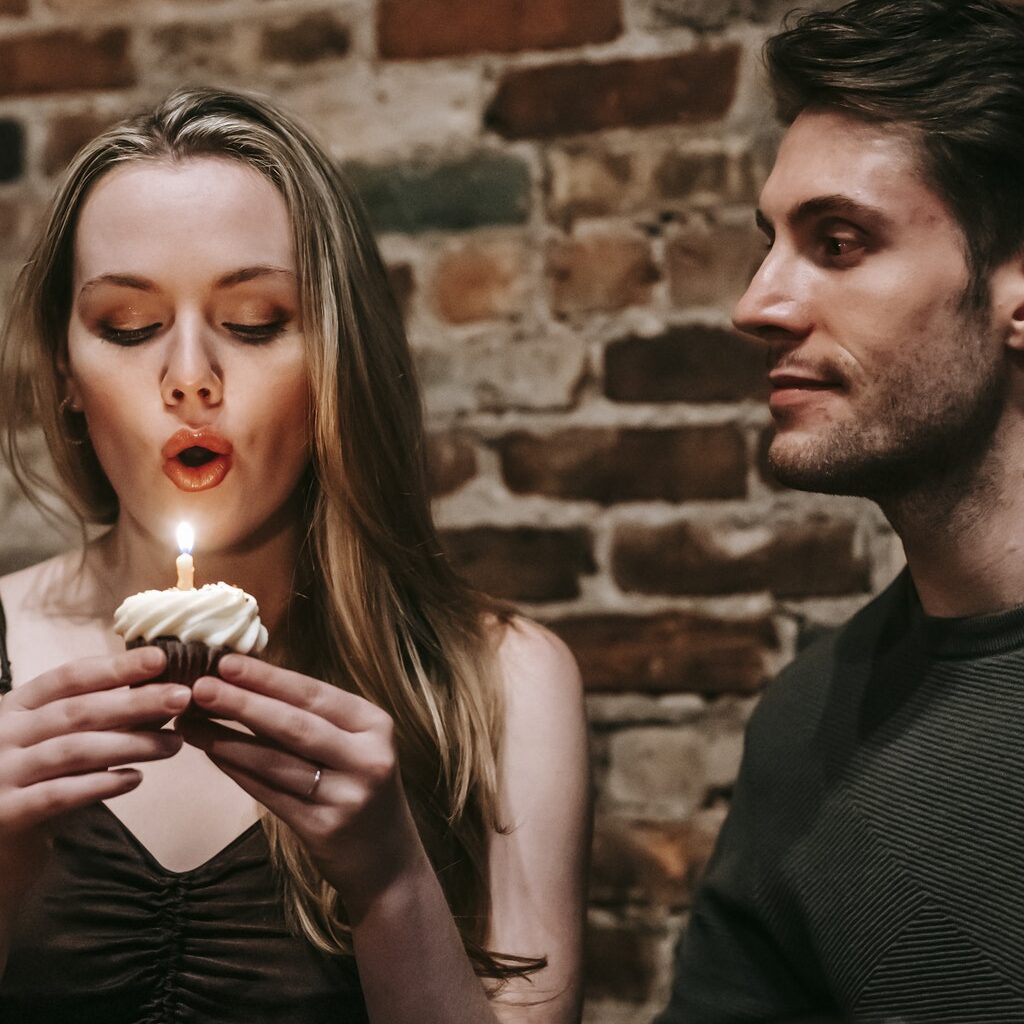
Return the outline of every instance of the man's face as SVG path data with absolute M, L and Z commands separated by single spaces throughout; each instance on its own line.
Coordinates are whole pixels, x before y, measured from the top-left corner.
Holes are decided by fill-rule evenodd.
M 976 460 L 990 442 L 1004 405 L 1005 371 L 1003 347 L 988 309 L 974 309 L 967 299 L 969 278 L 962 232 L 946 206 L 923 179 L 912 143 L 904 134 L 832 112 L 804 112 L 788 130 L 762 195 L 758 219 L 769 240 L 769 252 L 734 313 L 736 326 L 768 343 L 774 437 L 769 450 L 770 466 L 782 482 L 807 490 L 863 495 L 880 500 L 897 496 Z

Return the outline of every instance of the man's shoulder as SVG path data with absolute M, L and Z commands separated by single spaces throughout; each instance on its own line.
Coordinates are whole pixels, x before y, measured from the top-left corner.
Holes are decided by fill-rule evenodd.
M 829 630 L 809 644 L 766 686 L 750 721 L 747 746 L 766 746 L 772 749 L 804 743 L 820 730 L 823 718 L 839 707 L 848 706 L 848 702 L 834 700 L 836 687 L 849 686 L 858 665 L 869 663 L 877 648 L 882 631 L 905 602 L 907 581 L 902 573 L 890 586 L 868 602 L 845 623 Z

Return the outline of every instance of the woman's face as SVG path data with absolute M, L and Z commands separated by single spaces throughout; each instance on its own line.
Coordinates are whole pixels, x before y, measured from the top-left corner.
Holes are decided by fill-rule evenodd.
M 68 332 L 67 395 L 85 415 L 92 444 L 120 502 L 122 516 L 153 537 L 172 539 L 178 520 L 191 521 L 199 548 L 225 551 L 244 546 L 286 513 L 309 458 L 309 392 L 290 219 L 283 197 L 267 179 L 239 161 L 205 157 L 176 162 L 140 162 L 113 169 L 94 186 L 82 208 L 75 238 L 72 306 Z

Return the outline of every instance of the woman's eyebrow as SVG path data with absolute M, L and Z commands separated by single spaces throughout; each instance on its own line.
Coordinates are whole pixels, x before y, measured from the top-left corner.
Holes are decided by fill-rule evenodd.
M 271 275 L 286 275 L 294 279 L 296 275 L 294 271 L 284 268 L 265 265 L 258 265 L 237 270 L 228 273 L 219 278 L 216 283 L 216 287 L 228 287 L 264 276 Z
M 154 292 L 158 290 L 155 284 L 147 279 L 132 275 L 112 273 L 97 276 L 84 283 L 79 290 L 80 294 L 101 284 L 107 283 L 149 292 Z

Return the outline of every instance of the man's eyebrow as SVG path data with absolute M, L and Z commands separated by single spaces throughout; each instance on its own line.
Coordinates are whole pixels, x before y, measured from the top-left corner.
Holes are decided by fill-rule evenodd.
M 879 208 L 862 203 L 841 194 L 835 194 L 816 197 L 801 202 L 789 212 L 787 219 L 793 226 L 799 226 L 823 215 L 839 216 L 877 223 L 887 220 L 886 215 Z M 769 238 L 774 235 L 774 225 L 761 209 L 757 209 L 755 215 L 757 225 Z
M 879 208 L 865 204 L 841 194 L 833 194 L 813 198 L 803 201 L 790 211 L 788 219 L 795 226 L 824 215 L 835 215 L 864 220 L 877 221 L 886 219 L 885 215 Z

